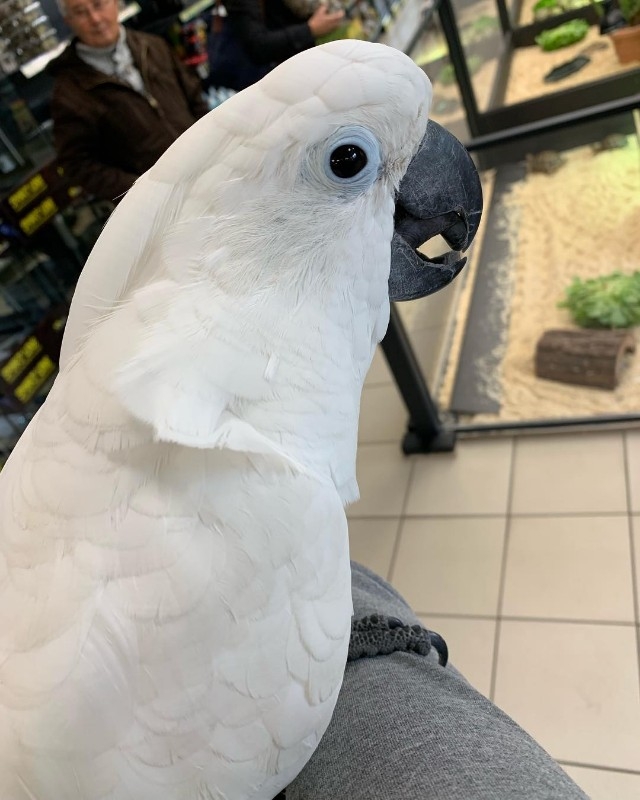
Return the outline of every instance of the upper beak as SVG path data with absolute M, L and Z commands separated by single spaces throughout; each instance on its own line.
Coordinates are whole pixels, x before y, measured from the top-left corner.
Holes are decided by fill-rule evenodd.
M 445 287 L 454 279 L 467 261 L 460 253 L 469 247 L 479 226 L 482 210 L 482 189 L 477 171 L 467 151 L 455 137 L 435 122 L 429 120 L 425 135 L 401 182 L 396 203 L 394 232 L 392 243 L 389 295 L 392 301 L 410 300 L 425 296 Z M 440 233 L 452 250 L 446 254 L 431 260 L 416 250 L 427 241 Z

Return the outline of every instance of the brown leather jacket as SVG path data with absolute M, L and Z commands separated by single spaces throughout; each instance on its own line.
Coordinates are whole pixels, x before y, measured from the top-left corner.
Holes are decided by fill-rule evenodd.
M 60 162 L 72 180 L 93 195 L 115 201 L 130 188 L 136 178 L 149 169 L 174 140 L 207 111 L 199 79 L 182 65 L 164 40 L 157 36 L 127 29 L 127 40 L 134 62 L 142 77 L 147 91 L 146 98 L 118 78 L 98 72 L 80 59 L 75 51 L 75 39 L 50 66 L 54 81 L 51 111 L 54 124 L 54 140 Z

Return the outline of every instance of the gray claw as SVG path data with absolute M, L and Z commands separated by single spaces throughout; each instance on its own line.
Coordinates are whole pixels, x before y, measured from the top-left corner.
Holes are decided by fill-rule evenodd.
M 352 661 L 362 658 L 390 654 L 394 652 L 411 652 L 426 656 L 433 646 L 438 653 L 440 665 L 447 664 L 448 654 L 446 643 L 438 634 L 427 630 L 419 625 L 404 625 L 401 620 L 395 617 L 374 614 L 352 621 L 352 629 L 347 660 Z

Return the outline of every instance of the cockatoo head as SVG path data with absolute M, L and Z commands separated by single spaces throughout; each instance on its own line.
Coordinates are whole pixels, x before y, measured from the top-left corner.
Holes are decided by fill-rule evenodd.
M 405 54 L 386 46 L 356 41 L 338 41 L 303 53 L 282 64 L 259 83 L 228 101 L 182 136 L 150 172 L 152 179 L 189 188 L 181 219 L 210 218 L 209 243 L 225 248 L 226 258 L 216 266 L 216 283 L 229 292 L 244 292 L 275 285 L 301 293 L 338 286 L 343 293 L 368 282 L 372 300 L 385 286 L 391 262 L 391 299 L 409 299 L 439 288 L 461 265 L 455 257 L 436 264 L 416 254 L 416 248 L 427 238 L 454 224 L 456 246 L 468 245 L 474 222 L 461 201 L 473 199 L 471 212 L 479 210 L 479 183 L 469 156 L 454 138 L 427 120 L 433 91 L 427 76 Z M 452 199 L 451 184 L 464 185 L 469 194 Z M 428 265 L 433 273 L 426 282 L 415 279 Z M 389 259 L 392 238 L 396 259 Z M 420 204 L 422 196 L 428 197 L 427 207 Z

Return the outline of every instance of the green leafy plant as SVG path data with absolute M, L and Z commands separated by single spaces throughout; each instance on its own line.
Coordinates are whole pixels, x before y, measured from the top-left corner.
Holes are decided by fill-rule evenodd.
M 580 8 L 592 5 L 598 10 L 600 10 L 600 3 L 596 0 L 538 0 L 533 7 L 533 15 L 535 21 L 539 21 Z
M 636 25 L 640 25 L 640 0 L 618 0 L 618 4 L 621 12 L 625 19 L 629 24 L 631 26 Z
M 565 299 L 558 305 L 569 310 L 575 322 L 581 327 L 602 328 L 625 328 L 640 324 L 640 270 L 630 274 L 615 272 L 610 275 L 586 280 L 575 278 L 565 293 Z
M 554 28 L 542 31 L 535 39 L 536 43 L 545 51 L 552 51 L 576 43 L 585 37 L 589 28 L 589 24 L 586 20 L 580 19 L 574 19 Z

